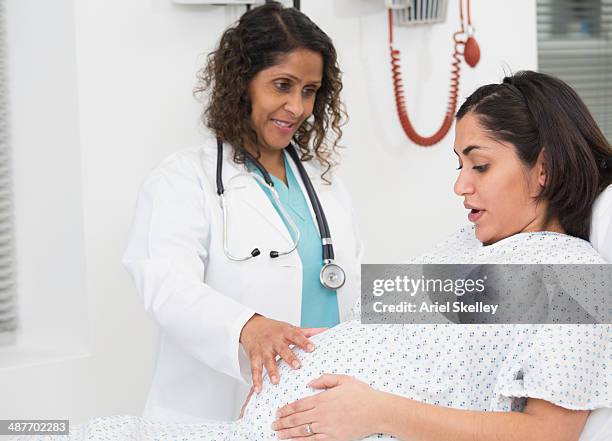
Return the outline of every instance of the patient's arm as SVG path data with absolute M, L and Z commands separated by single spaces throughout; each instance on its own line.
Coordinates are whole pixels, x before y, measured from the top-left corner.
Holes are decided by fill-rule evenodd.
M 425 404 L 386 393 L 388 400 L 378 430 L 402 439 L 432 441 L 453 439 L 459 441 L 491 441 L 577 441 L 588 417 L 589 411 L 578 411 L 568 410 L 540 399 L 528 399 L 524 412 L 485 412 L 454 409 Z
M 376 433 L 384 433 L 404 440 L 425 441 L 446 441 L 450 439 L 457 441 L 577 441 L 585 424 L 589 411 L 572 411 L 538 399 L 528 399 L 524 412 L 486 412 L 455 409 L 427 404 L 389 393 L 378 391 L 351 377 L 328 374 L 313 382 L 312 387 L 326 390 L 322 393 L 295 402 L 281 408 L 279 412 L 280 417 L 274 424 L 280 439 L 292 438 L 298 440 L 306 439 L 301 437 L 304 424 L 310 423 L 314 432 L 322 439 L 350 440 Z

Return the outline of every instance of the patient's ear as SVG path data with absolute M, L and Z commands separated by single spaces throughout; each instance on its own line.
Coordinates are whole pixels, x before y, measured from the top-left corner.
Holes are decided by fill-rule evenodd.
M 546 184 L 547 176 L 545 156 L 545 149 L 543 148 L 540 152 L 537 159 L 536 165 L 538 177 L 538 183 L 540 187 L 544 188 Z

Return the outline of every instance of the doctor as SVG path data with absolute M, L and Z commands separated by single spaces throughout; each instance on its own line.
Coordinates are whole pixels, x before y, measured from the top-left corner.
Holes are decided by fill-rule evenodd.
M 316 350 L 308 337 L 345 319 L 359 292 L 361 246 L 356 236 L 350 204 L 345 189 L 334 172 L 334 157 L 345 113 L 339 96 L 342 86 L 335 50 L 329 37 L 302 13 L 273 2 L 246 12 L 236 25 L 226 30 L 200 75 L 196 94 L 207 98 L 203 121 L 212 134 L 203 146 L 177 152 L 164 160 L 150 175 L 141 188 L 129 242 L 122 262 L 132 275 L 145 306 L 159 326 L 157 364 L 144 415 L 156 420 L 190 422 L 202 419 L 230 419 L 236 417 L 252 382 L 255 392 L 261 391 L 262 374 L 267 373 L 274 384 L 282 381 L 274 362 L 278 356 L 297 370 L 301 364 L 292 350 L 293 344 L 308 351 Z

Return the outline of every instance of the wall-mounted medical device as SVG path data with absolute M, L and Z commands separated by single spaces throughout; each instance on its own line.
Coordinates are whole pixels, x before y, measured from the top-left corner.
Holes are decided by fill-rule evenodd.
M 264 4 L 266 0 L 227 0 L 223 1 L 217 0 L 172 0 L 175 4 L 196 5 L 221 5 L 225 6 L 232 5 L 244 5 L 249 4 L 253 5 L 258 4 Z
M 223 1 L 219 0 L 172 0 L 173 3 L 181 5 L 207 5 L 230 6 L 244 5 L 249 9 L 253 6 L 261 5 L 266 3 L 271 0 L 227 0 Z M 292 6 L 296 9 L 300 10 L 300 0 L 286 1 L 288 0 L 278 0 L 286 6 Z
M 442 23 L 446 20 L 448 0 L 385 0 L 387 8 L 393 11 L 393 23 L 398 26 L 410 26 L 424 24 Z
M 447 0 L 385 0 L 388 10 L 389 42 L 392 72 L 392 77 L 397 111 L 401 126 L 409 139 L 416 144 L 422 146 L 432 146 L 441 141 L 449 131 L 453 121 L 457 104 L 460 76 L 461 58 L 471 67 L 475 67 L 480 58 L 480 49 L 474 37 L 474 28 L 471 21 L 470 0 L 459 0 L 460 29 L 452 35 L 454 47 L 452 58 L 450 78 L 450 87 L 448 103 L 443 121 L 438 130 L 432 136 L 423 136 L 417 133 L 410 120 L 405 100 L 404 90 L 400 68 L 400 51 L 394 48 L 393 31 L 393 25 L 411 26 L 416 25 L 423 25 L 443 22 L 446 18 L 447 6 Z M 467 18 L 464 20 L 464 8 Z

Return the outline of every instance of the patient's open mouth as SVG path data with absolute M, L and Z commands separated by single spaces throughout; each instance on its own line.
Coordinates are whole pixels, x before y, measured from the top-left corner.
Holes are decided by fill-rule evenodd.
M 471 222 L 475 222 L 481 217 L 484 212 L 484 210 L 480 210 L 478 209 L 472 208 L 469 214 L 468 215 L 468 220 Z

